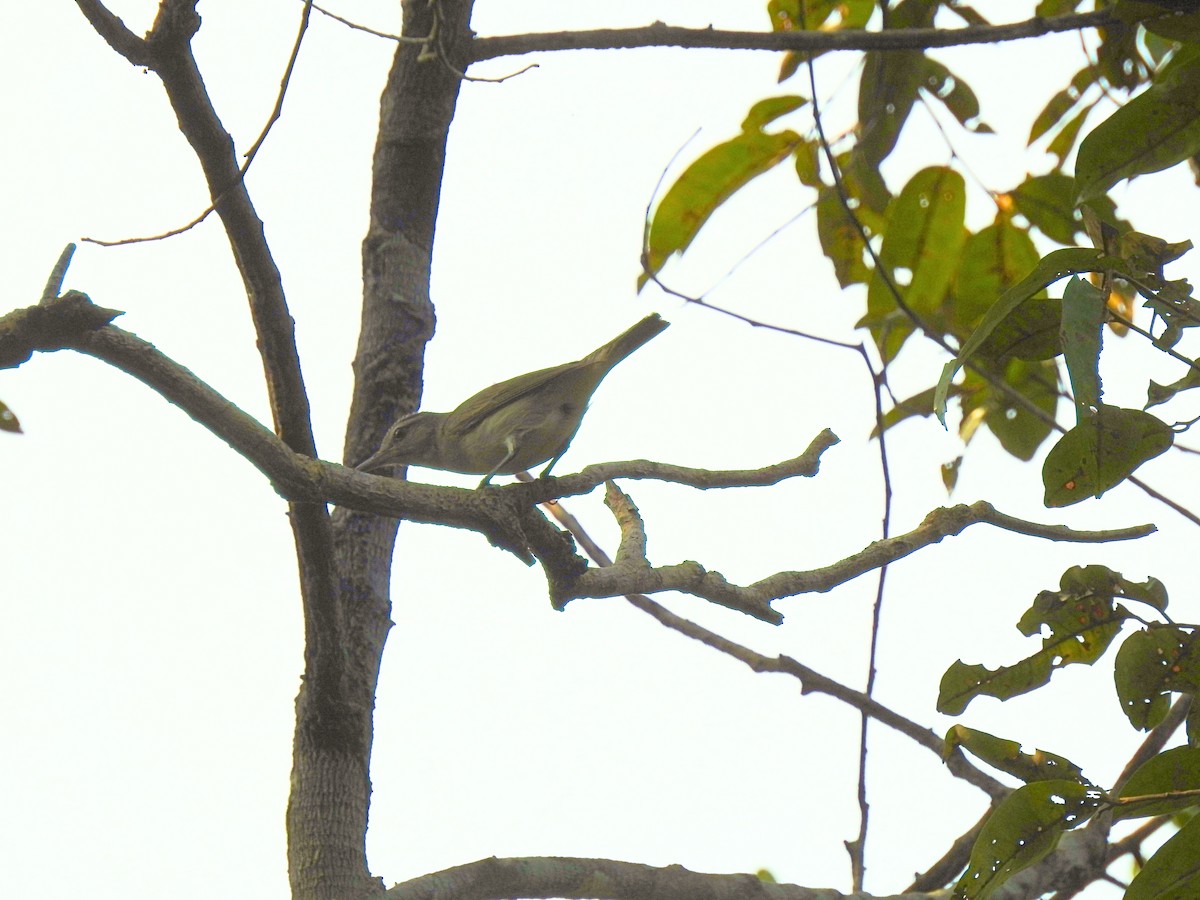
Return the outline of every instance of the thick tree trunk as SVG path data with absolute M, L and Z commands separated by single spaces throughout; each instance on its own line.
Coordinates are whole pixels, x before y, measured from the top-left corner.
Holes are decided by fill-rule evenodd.
M 414 0 L 404 3 L 404 35 L 434 35 L 431 43 L 399 45 L 381 102 L 380 128 L 374 157 L 370 225 L 363 246 L 364 302 L 361 333 L 354 367 L 356 382 L 347 430 L 345 460 L 352 464 L 372 453 L 393 418 L 418 407 L 424 346 L 433 331 L 434 316 L 429 294 L 431 256 L 448 134 L 466 58 L 472 0 Z M 338 508 L 332 520 L 340 620 L 328 623 L 310 615 L 306 622 L 306 674 L 298 699 L 291 798 L 288 810 L 289 870 L 293 897 L 337 900 L 380 893 L 384 885 L 371 877 L 364 851 L 370 792 L 369 764 L 373 732 L 372 716 L 381 655 L 390 626 L 391 558 L 398 522 Z

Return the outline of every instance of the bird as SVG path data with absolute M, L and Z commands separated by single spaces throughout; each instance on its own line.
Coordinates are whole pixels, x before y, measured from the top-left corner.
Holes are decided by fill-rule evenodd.
M 486 487 L 494 476 L 517 474 L 549 460 L 540 477 L 546 477 L 564 453 L 579 428 L 591 396 L 608 373 L 621 361 L 666 329 L 670 323 L 653 313 L 582 359 L 516 376 L 479 391 L 449 413 L 421 411 L 401 417 L 388 429 L 378 450 L 355 468 L 368 473 L 396 465 L 414 465 L 459 473 L 484 475 L 479 487 Z

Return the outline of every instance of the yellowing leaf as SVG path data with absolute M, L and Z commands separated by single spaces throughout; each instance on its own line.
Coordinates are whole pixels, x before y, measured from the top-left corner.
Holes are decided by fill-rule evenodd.
M 767 133 L 752 127 L 732 139 L 713 147 L 689 166 L 668 190 L 654 211 L 648 232 L 644 272 L 638 281 L 639 291 L 652 274 L 657 274 L 669 258 L 686 250 L 713 212 L 740 188 L 789 157 L 802 140 L 795 132 Z M 764 101 L 756 105 L 747 118 L 748 125 L 758 125 L 788 111 L 786 103 L 768 107 Z M 804 102 L 802 98 L 772 98 L 772 100 L 797 100 L 792 109 Z

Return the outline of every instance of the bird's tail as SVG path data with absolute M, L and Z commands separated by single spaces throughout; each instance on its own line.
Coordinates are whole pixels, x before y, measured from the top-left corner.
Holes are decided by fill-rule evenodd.
M 602 362 L 610 369 L 667 328 L 669 324 L 656 313 L 646 317 L 606 344 L 589 354 L 585 359 L 594 362 Z

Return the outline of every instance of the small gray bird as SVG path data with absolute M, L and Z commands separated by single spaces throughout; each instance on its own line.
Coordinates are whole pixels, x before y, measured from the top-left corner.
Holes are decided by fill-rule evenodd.
M 365 472 L 396 465 L 414 465 L 455 472 L 484 475 L 479 487 L 487 485 L 493 476 L 516 474 L 550 459 L 541 476 L 545 476 L 565 452 L 578 429 L 592 394 L 613 367 L 668 327 L 668 323 L 654 313 L 582 359 L 514 377 L 481 390 L 450 413 L 418 412 L 402 417 L 389 428 L 378 451 L 356 467 Z

